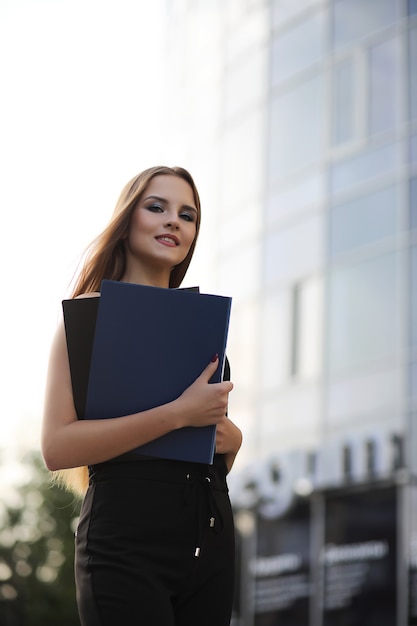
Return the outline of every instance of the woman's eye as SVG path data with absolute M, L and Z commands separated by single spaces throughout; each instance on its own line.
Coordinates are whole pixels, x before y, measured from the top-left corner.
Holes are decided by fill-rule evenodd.
M 188 213 L 183 213 L 179 216 L 183 219 L 187 221 L 192 222 L 194 221 L 194 216 L 192 214 Z
M 155 204 L 154 204 L 147 206 L 148 210 L 149 210 L 153 212 L 161 212 L 163 211 L 163 207 L 159 205 Z

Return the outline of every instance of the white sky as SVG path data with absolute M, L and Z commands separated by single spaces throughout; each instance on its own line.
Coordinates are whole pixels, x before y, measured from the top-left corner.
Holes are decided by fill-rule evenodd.
M 161 114 L 169 102 L 163 89 L 164 23 L 163 0 L 0 0 L 0 213 L 2 242 L 0 249 L 2 288 L 0 335 L 0 450 L 38 446 L 40 419 L 49 346 L 72 273 L 84 248 L 108 220 L 122 187 L 129 178 L 146 167 L 159 163 L 179 163 L 174 154 L 169 154 L 162 139 Z

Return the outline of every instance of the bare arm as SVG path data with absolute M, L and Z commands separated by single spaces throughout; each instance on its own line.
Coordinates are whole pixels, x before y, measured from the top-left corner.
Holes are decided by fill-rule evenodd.
M 78 420 L 74 407 L 64 325 L 61 321 L 56 333 L 51 350 L 47 379 L 42 430 L 42 451 L 46 465 L 50 470 L 55 470 L 99 463 L 120 455 L 176 429 L 186 426 L 196 426 L 215 425 L 223 420 L 227 409 L 228 395 L 234 386 L 229 382 L 212 384 L 208 382 L 218 366 L 218 361 L 209 364 L 200 376 L 178 399 L 156 408 L 127 416 L 100 420 Z

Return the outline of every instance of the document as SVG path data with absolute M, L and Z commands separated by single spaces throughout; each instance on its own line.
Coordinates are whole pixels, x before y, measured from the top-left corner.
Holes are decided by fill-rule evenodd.
M 64 316 L 67 333 L 68 350 L 73 381 L 78 385 L 76 408 L 85 419 L 101 419 L 121 416 L 146 410 L 170 402 L 178 397 L 201 374 L 216 352 L 219 356 L 219 366 L 211 382 L 218 382 L 222 380 L 232 298 L 178 289 L 168 289 L 104 280 L 101 285 L 101 297 L 64 301 Z M 206 463 L 212 463 L 215 449 L 215 426 L 189 427 L 173 431 L 136 449 L 137 454 L 149 456 Z M 81 306 L 88 319 L 83 331 L 86 336 L 96 307 L 96 316 L 93 342 L 90 346 L 91 360 L 84 353 L 83 378 L 87 370 L 88 384 L 83 386 L 73 373 L 83 360 L 78 349 L 69 348 L 74 342 L 74 326 L 80 326 Z M 78 312 L 73 313 L 79 303 Z

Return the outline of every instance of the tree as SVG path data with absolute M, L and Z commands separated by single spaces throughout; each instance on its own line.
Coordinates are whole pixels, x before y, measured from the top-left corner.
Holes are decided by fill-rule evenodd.
M 81 502 L 72 494 L 64 490 L 53 483 L 38 453 L 29 453 L 23 462 L 31 479 L 16 489 L 18 503 L 8 504 L 0 502 L 0 625 L 5 626 L 75 626 L 80 625 L 75 599 L 75 590 L 73 564 L 74 554 L 74 534 Z

